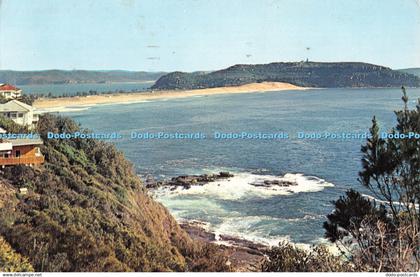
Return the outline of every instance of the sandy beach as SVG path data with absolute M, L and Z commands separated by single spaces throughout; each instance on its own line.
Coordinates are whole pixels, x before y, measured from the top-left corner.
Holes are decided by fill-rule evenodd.
M 110 94 L 86 96 L 81 96 L 57 98 L 41 98 L 36 100 L 33 105 L 36 109 L 46 109 L 72 107 L 80 107 L 101 104 L 112 104 L 138 102 L 149 100 L 179 98 L 195 96 L 200 96 L 222 94 L 249 93 L 273 91 L 292 90 L 303 90 L 308 88 L 296 86 L 288 83 L 276 82 L 264 82 L 260 83 L 253 83 L 240 86 L 224 87 L 190 90 L 178 90 L 156 91 L 140 93 L 128 93 Z

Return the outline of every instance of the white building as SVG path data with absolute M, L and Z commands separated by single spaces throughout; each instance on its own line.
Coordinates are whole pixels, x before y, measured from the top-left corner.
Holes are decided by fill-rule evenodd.
M 12 143 L 4 140 L 2 139 L 0 139 L 0 158 L 10 154 L 12 150 Z M 4 129 L 0 127 L 0 134 L 4 134 L 8 132 Z
M 39 119 L 39 115 L 32 106 L 28 105 L 17 100 L 13 100 L 4 104 L 0 104 L 0 115 L 1 115 L 12 120 L 16 123 L 20 125 L 27 126 L 31 128 L 35 127 Z
M 8 84 L 0 84 L 0 96 L 1 96 L 7 99 L 16 99 L 21 97 L 22 95 L 22 90 L 18 88 Z

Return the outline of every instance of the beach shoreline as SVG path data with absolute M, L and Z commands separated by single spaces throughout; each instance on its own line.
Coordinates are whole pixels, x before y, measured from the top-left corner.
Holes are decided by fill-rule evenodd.
M 190 90 L 171 90 L 131 93 L 105 94 L 99 95 L 81 96 L 54 98 L 41 98 L 36 100 L 33 105 L 36 109 L 53 109 L 71 107 L 82 107 L 100 104 L 119 104 L 140 102 L 150 100 L 168 99 L 183 98 L 197 96 L 203 96 L 225 94 L 248 93 L 291 90 L 304 90 L 309 88 L 296 86 L 288 83 L 276 82 L 264 82 L 260 83 L 253 83 L 239 86 L 211 88 Z

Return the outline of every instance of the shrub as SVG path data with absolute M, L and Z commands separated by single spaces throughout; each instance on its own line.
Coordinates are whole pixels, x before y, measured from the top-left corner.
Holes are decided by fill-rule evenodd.
M 7 242 L 0 235 L 0 272 L 25 272 L 34 271 L 33 266 L 29 263 L 28 259 L 15 252 Z
M 355 191 L 349 191 L 346 196 L 334 202 L 335 211 L 328 216 L 328 220 L 324 225 L 326 232 L 326 237 L 339 246 L 358 270 L 363 271 L 420 271 L 420 215 L 419 211 L 420 199 L 420 140 L 414 137 L 410 138 L 408 134 L 420 134 L 420 98 L 414 111 L 408 108 L 408 99 L 405 88 L 402 86 L 404 106 L 402 110 L 395 112 L 397 119 L 397 126 L 391 129 L 392 138 L 382 138 L 379 134 L 379 126 L 374 116 L 372 121 L 371 136 L 362 148 L 363 157 L 362 162 L 362 169 L 359 175 L 361 184 L 368 188 L 377 200 L 368 200 Z M 377 208 L 376 201 L 381 201 L 381 205 Z M 401 133 L 407 137 L 395 136 Z
M 262 271 L 269 272 L 325 272 L 350 271 L 351 269 L 350 265 L 339 257 L 332 255 L 325 246 L 321 245 L 313 247 L 309 250 L 305 250 L 286 242 L 281 242 L 278 247 L 273 247 L 266 253 L 267 259 L 262 266 Z

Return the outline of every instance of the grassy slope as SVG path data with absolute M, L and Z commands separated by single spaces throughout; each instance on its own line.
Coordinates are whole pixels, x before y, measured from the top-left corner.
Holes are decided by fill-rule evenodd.
M 28 258 L 33 266 L 38 271 L 184 271 L 195 255 L 196 247 L 186 233 L 182 230 L 164 207 L 151 199 L 134 173 L 132 167 L 112 145 L 94 140 L 45 140 L 42 150 L 47 162 L 37 169 L 23 166 L 9 167 L 5 169 L 2 177 L 3 183 L 10 183 L 15 189 L 28 186 L 30 193 L 24 196 L 9 194 L 9 200 L 14 203 L 0 209 L 0 233 L 15 250 Z M 73 132 L 80 129 L 72 120 L 46 115 L 40 119 L 40 131 L 44 138 L 47 131 L 60 132 Z M 4 126 L 5 119 L 1 119 L 0 125 Z

